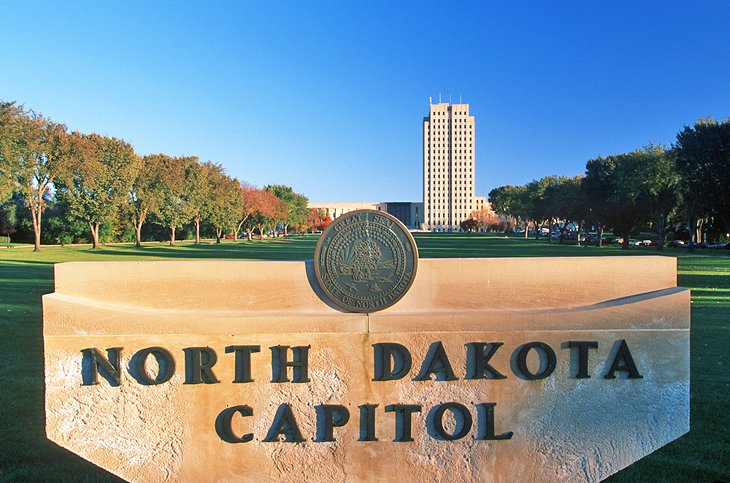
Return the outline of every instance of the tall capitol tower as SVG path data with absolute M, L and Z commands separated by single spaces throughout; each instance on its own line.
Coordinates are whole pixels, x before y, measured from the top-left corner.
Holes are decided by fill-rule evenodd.
M 424 228 L 431 231 L 459 231 L 460 223 L 471 215 L 480 201 L 475 199 L 474 117 L 469 115 L 469 104 L 430 103 L 429 117 L 423 119 L 423 162 Z

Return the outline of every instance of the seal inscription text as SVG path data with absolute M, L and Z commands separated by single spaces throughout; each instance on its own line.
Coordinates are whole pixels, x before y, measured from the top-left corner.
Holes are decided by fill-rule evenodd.
M 319 284 L 327 296 L 340 307 L 355 312 L 374 312 L 393 305 L 405 294 L 415 278 L 418 261 L 418 252 L 414 239 L 398 219 L 389 214 L 373 210 L 356 210 L 341 216 L 331 223 L 320 237 L 315 252 L 315 271 Z

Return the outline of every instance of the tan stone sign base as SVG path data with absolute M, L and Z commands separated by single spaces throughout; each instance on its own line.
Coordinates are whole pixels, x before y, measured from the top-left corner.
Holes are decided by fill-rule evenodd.
M 676 287 L 676 259 L 668 257 L 589 257 L 583 258 L 459 259 L 421 259 L 414 285 L 399 303 L 374 315 L 345 313 L 324 300 L 317 287 L 311 262 L 207 261 L 72 263 L 55 265 L 55 293 L 44 296 L 47 436 L 53 441 L 129 481 L 251 481 L 303 479 L 314 481 L 526 481 L 601 480 L 689 431 L 689 291 Z M 411 369 L 403 378 L 376 381 L 377 351 L 399 343 L 411 357 Z M 275 382 L 276 351 L 295 363 L 294 347 L 307 347 L 306 382 L 296 382 L 296 368 L 285 367 L 286 382 Z M 107 349 L 119 349 L 119 385 L 100 368 L 96 385 L 90 378 L 90 348 L 114 362 Z M 196 348 L 217 358 L 209 368 L 219 383 L 195 383 L 196 366 L 189 364 Z M 233 382 L 239 377 L 234 346 L 259 346 L 250 353 L 250 382 Z M 288 409 L 304 441 L 285 443 L 290 426 L 277 425 L 277 416 Z M 494 372 L 474 369 L 474 347 L 495 349 L 487 363 Z M 170 354 L 175 364 L 158 360 L 143 349 L 159 348 Z M 350 416 L 346 419 L 326 412 L 325 405 L 342 405 Z M 586 347 L 583 378 L 577 342 L 598 343 Z M 146 378 L 135 372 L 139 359 L 146 355 Z M 444 360 L 449 364 L 456 380 L 434 380 L 445 375 Z M 168 372 L 172 378 L 159 384 L 144 383 Z M 631 377 L 625 345 L 640 377 Z M 412 441 L 400 441 L 408 419 Z M 396 353 L 389 361 L 393 374 L 401 361 Z M 549 368 L 549 351 L 555 354 L 554 370 Z M 334 441 L 326 441 L 328 420 Z M 235 442 L 250 434 L 249 442 Z

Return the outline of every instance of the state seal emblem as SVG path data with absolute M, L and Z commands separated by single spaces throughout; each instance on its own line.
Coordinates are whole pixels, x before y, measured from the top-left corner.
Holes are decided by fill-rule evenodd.
M 357 312 L 374 312 L 391 306 L 403 297 L 414 281 L 418 263 L 418 251 L 413 237 L 398 219 L 389 214 L 374 210 L 355 210 L 339 217 L 328 226 L 320 237 L 315 250 L 315 273 L 321 288 L 333 303 L 347 310 Z

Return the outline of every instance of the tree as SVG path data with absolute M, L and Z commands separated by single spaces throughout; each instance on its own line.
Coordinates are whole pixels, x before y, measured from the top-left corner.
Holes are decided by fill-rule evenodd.
M 503 219 L 492 210 L 490 205 L 486 204 L 488 205 L 478 210 L 474 210 L 470 215 L 470 218 L 475 220 L 478 228 L 490 229 L 489 227 L 502 223 Z
M 201 165 L 196 157 L 187 157 L 185 164 L 185 179 L 187 187 L 187 204 L 189 208 L 195 228 L 195 243 L 200 243 L 200 224 L 206 210 L 206 206 L 211 195 L 208 178 L 211 168 L 209 165 Z
M 40 250 L 42 219 L 43 213 L 47 207 L 51 187 L 55 179 L 70 166 L 74 164 L 72 157 L 72 142 L 64 125 L 56 123 L 32 111 L 27 111 L 12 104 L 2 104 L 0 143 L 0 153 L 4 165 L 9 167 L 2 170 L 4 179 L 1 195 L 6 198 L 8 194 L 8 171 L 12 172 L 19 192 L 22 196 L 30 212 L 34 235 L 35 252 Z
M 583 183 L 583 191 L 586 198 L 589 217 L 596 227 L 598 240 L 597 246 L 602 246 L 603 236 L 604 229 L 610 218 L 612 208 L 609 200 L 611 195 L 612 190 L 610 179 L 614 164 L 605 158 L 599 157 L 595 159 L 587 161 L 586 166 L 586 173 Z
M 631 232 L 649 217 L 649 202 L 643 174 L 644 163 L 648 162 L 646 153 L 640 149 L 633 152 L 610 156 L 589 161 L 587 165 L 586 180 L 589 186 L 597 189 L 597 194 L 591 194 L 597 212 L 600 212 L 605 221 L 613 226 L 614 232 L 623 237 L 623 248 L 628 248 Z
M 551 229 L 553 222 L 557 219 L 556 210 L 556 203 L 553 195 L 555 192 L 555 186 L 561 182 L 557 176 L 547 176 L 539 180 L 534 180 L 527 185 L 525 197 L 525 213 L 527 220 L 532 221 L 535 228 L 535 237 L 537 239 L 544 223 L 547 221 Z
M 469 232 L 476 232 L 479 227 L 479 223 L 473 218 L 469 218 L 464 220 L 460 223 L 460 227 L 462 231 Z
M 307 216 L 307 209 L 308 199 L 303 195 L 294 192 L 291 187 L 283 185 L 268 185 L 263 188 L 273 193 L 276 197 L 280 199 L 284 205 L 283 217 L 282 222 L 284 229 L 284 234 L 288 236 L 288 227 L 291 225 L 298 225 L 304 222 Z
M 226 229 L 235 226 L 239 220 L 239 215 L 241 195 L 241 189 L 240 184 L 237 179 L 232 179 L 226 175 L 224 168 L 220 165 L 206 162 L 206 166 L 209 171 L 207 179 L 209 184 L 209 196 L 205 206 L 205 216 L 214 228 L 216 237 L 216 243 L 220 243 L 223 232 Z
M 307 217 L 307 221 L 308 231 L 312 233 L 323 230 L 333 221 L 330 215 L 326 215 L 325 211 L 321 209 L 312 208 L 308 210 Z
M 4 204 L 0 204 L 0 235 L 8 236 L 8 242 L 10 235 L 16 232 L 17 217 L 15 204 L 9 202 Z
M 241 182 L 238 190 L 239 198 L 239 206 L 237 224 L 233 227 L 234 235 L 234 239 L 238 241 L 238 234 L 242 227 L 246 230 L 248 242 L 252 240 L 252 235 L 256 224 L 253 218 L 259 206 L 261 195 L 261 190 L 245 182 Z
M 687 214 L 690 236 L 690 251 L 694 250 L 694 245 L 700 240 L 701 220 L 713 214 L 719 217 L 726 226 L 730 221 L 730 194 L 727 189 L 730 184 L 730 119 L 719 122 L 707 118 L 698 120 L 693 127 L 686 126 L 678 133 L 675 146 L 676 152 L 676 167 L 681 176 L 680 187 L 683 205 Z
M 650 146 L 644 149 L 645 162 L 641 166 L 642 173 L 641 177 L 644 181 L 645 196 L 658 238 L 659 250 L 663 250 L 665 243 L 668 221 L 677 208 L 679 200 L 680 183 L 681 179 L 676 167 L 675 151 L 665 151 L 662 147 Z
M 282 217 L 284 211 L 283 204 L 279 198 L 269 191 L 261 190 L 259 194 L 258 205 L 254 214 L 255 222 L 261 237 L 263 236 L 267 228 L 273 226 L 275 227 L 276 221 Z
M 525 225 L 525 237 L 527 237 L 528 227 L 528 192 L 526 186 L 517 186 L 508 185 L 496 188 L 489 192 L 489 202 L 495 213 L 508 219 L 515 219 L 516 224 L 518 219 L 523 221 Z
M 0 102 L 0 205 L 9 200 L 16 189 L 17 179 L 17 163 L 19 159 L 19 155 L 16 150 L 18 145 L 17 132 L 18 123 L 17 120 L 22 113 L 18 107 L 13 103 Z
M 95 134 L 85 135 L 73 133 L 73 148 L 77 157 L 77 162 L 59 177 L 58 190 L 60 199 L 67 205 L 69 214 L 73 217 L 86 223 L 90 230 L 92 238 L 92 248 L 99 248 L 99 228 L 104 223 L 111 223 L 119 213 L 123 203 L 129 196 L 130 187 L 137 174 L 140 161 L 130 144 L 120 139 L 112 138 Z
M 161 195 L 160 202 L 154 213 L 156 217 L 162 225 L 168 227 L 170 231 L 170 245 L 174 245 L 176 228 L 192 220 L 193 212 L 188 201 L 190 190 L 190 186 L 186 177 L 187 168 L 190 164 L 198 161 L 196 157 L 171 157 L 160 153 L 161 167 Z
M 135 229 L 135 242 L 137 247 L 141 246 L 141 230 L 149 214 L 157 210 L 161 201 L 162 195 L 162 172 L 163 168 L 162 155 L 146 155 L 141 159 L 139 171 L 130 187 L 128 204 L 126 206 L 128 212 Z
M 582 186 L 584 177 L 579 175 L 574 177 L 558 177 L 558 183 L 549 189 L 550 205 L 552 210 L 557 218 L 563 221 L 561 232 L 560 242 L 562 243 L 567 225 L 572 222 L 577 227 L 577 237 L 580 244 L 580 236 L 587 213 L 586 204 L 583 198 L 584 192 Z

